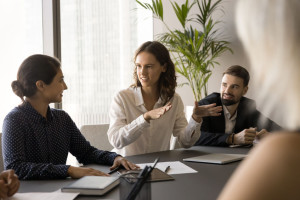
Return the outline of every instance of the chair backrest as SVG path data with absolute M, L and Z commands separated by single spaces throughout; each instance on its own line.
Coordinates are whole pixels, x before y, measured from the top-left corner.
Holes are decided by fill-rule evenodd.
M 80 129 L 81 132 L 84 136 L 91 144 L 93 146 L 101 150 L 105 150 L 110 151 L 114 148 L 113 147 L 109 142 L 108 139 L 107 132 L 109 128 L 109 124 L 98 124 L 96 125 L 83 125 Z
M 174 137 L 172 134 L 170 141 L 170 150 L 172 150 L 176 149 L 181 148 L 180 143 L 178 141 L 177 137 Z
M 3 159 L 2 152 L 2 133 L 0 133 L 0 171 L 1 173 L 4 169 Z

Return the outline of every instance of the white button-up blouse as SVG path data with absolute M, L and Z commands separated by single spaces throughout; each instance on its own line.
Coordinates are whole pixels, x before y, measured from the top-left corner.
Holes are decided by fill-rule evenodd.
M 124 156 L 134 155 L 160 151 L 169 150 L 171 135 L 177 138 L 181 146 L 186 148 L 190 147 L 199 139 L 201 123 L 198 123 L 191 118 L 188 124 L 185 116 L 183 103 L 179 95 L 176 92 L 170 101 L 172 105 L 171 109 L 158 119 L 149 121 L 151 122 L 149 123 L 144 119 L 143 114 L 147 112 L 147 110 L 144 105 L 141 89 L 140 87 L 133 88 L 132 87 L 121 91 L 115 96 L 111 105 L 109 116 L 110 118 L 110 126 L 107 134 L 110 142 L 114 147 L 113 151 Z M 162 99 L 159 98 L 153 109 L 155 109 L 163 106 Z

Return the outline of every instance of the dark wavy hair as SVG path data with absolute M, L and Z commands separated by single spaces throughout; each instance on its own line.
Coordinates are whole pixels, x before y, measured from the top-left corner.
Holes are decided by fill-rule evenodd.
M 177 86 L 174 63 L 172 61 L 169 52 L 165 46 L 159 42 L 155 41 L 149 41 L 144 43 L 136 50 L 134 58 L 134 62 L 135 62 L 138 55 L 142 52 L 146 52 L 150 53 L 155 56 L 158 62 L 162 65 L 166 65 L 166 72 L 161 73 L 158 83 L 159 94 L 165 105 L 174 95 L 176 86 Z M 137 69 L 135 66 L 133 75 L 135 83 L 131 86 L 133 87 L 137 87 L 141 86 L 141 84 L 138 78 L 137 73 Z
M 61 66 L 60 62 L 58 59 L 45 55 L 36 54 L 28 57 L 22 63 L 19 68 L 17 75 L 17 80 L 13 81 L 11 84 L 12 89 L 15 94 L 20 97 L 23 102 L 25 97 L 30 97 L 34 95 L 37 91 L 36 82 L 40 80 L 46 84 L 50 84 L 53 80 L 58 71 Z

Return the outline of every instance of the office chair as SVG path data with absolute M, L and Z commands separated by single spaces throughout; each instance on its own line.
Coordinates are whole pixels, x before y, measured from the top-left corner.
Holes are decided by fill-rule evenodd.
M 109 143 L 108 139 L 107 132 L 109 128 L 109 124 L 98 124 L 96 125 L 83 125 L 80 129 L 80 130 L 82 134 L 86 139 L 86 140 L 90 142 L 91 145 L 101 150 L 105 150 L 110 151 L 113 149 L 113 146 Z M 75 157 L 69 153 L 67 161 L 67 164 L 70 164 L 74 166 L 80 166 L 80 165 Z
M 4 166 L 2 152 L 2 133 L 0 133 L 0 171 L 1 173 L 4 169 Z
M 174 137 L 172 134 L 170 141 L 170 150 L 172 150 L 176 149 L 181 148 L 180 143 L 178 141 L 177 137 Z
M 107 132 L 109 128 L 109 124 L 98 124 L 96 125 L 83 125 L 80 129 L 81 132 L 84 136 L 91 144 L 93 146 L 99 149 L 104 150 L 110 151 L 114 148 L 113 147 L 109 142 L 108 139 Z

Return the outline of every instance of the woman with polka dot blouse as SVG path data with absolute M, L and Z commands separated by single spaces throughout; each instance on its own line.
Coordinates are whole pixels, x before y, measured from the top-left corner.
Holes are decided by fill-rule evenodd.
M 80 163 L 86 164 L 95 163 L 99 164 L 112 165 L 111 170 L 122 164 L 127 169 L 135 169 L 137 166 L 128 161 L 121 156 L 115 153 L 96 149 L 84 138 L 68 114 L 62 110 L 54 109 L 49 107 L 49 103 L 61 102 L 64 90 L 66 90 L 67 86 L 64 81 L 64 77 L 60 66 L 60 62 L 56 59 L 45 55 L 32 55 L 23 61 L 18 71 L 17 80 L 12 82 L 11 86 L 15 94 L 21 98 L 23 103 L 14 109 L 6 116 L 3 126 L 3 134 L 2 138 L 4 163 L 5 169 L 13 169 L 20 179 L 52 179 L 65 178 L 69 176 L 73 178 L 78 178 L 89 175 L 102 176 L 108 176 L 108 174 L 102 172 L 91 168 L 77 167 L 66 165 L 67 156 L 69 152 L 75 156 Z

